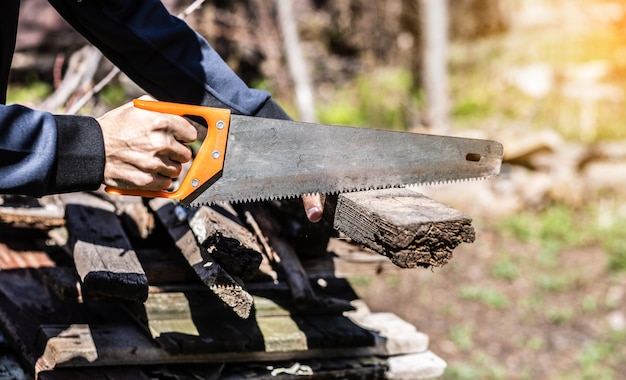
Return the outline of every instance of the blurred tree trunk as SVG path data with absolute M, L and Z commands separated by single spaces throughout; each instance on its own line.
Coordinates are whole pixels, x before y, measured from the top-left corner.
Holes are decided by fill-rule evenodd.
M 418 0 L 422 26 L 421 53 L 422 68 L 421 73 L 421 80 L 425 101 L 422 120 L 423 124 L 434 132 L 441 133 L 446 133 L 449 129 L 448 115 L 449 111 L 448 77 L 447 70 L 448 40 L 448 19 L 447 2 L 439 0 Z
M 452 101 L 449 97 L 447 78 L 447 46 L 449 41 L 457 39 L 474 39 L 484 36 L 502 32 L 506 29 L 506 20 L 500 4 L 500 0 L 402 0 L 401 27 L 399 42 L 401 64 L 411 72 L 415 91 L 422 91 L 425 102 L 425 108 L 421 110 L 421 123 L 438 132 L 445 131 L 449 122 L 448 117 Z
M 293 0 L 276 0 L 279 22 L 282 32 L 284 52 L 289 70 L 295 89 L 295 99 L 299 114 L 299 119 L 306 122 L 317 122 L 312 82 L 306 61 L 303 53 L 295 16 L 293 9 Z

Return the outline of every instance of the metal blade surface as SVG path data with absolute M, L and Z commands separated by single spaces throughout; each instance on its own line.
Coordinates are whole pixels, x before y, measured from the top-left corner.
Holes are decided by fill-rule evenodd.
M 503 154 L 503 145 L 494 141 L 453 137 L 307 123 L 232 115 L 222 176 L 202 193 L 194 195 L 183 201 L 194 205 L 226 202 L 231 203 L 288 198 L 306 194 L 321 193 L 326 194 L 395 187 L 414 184 L 431 184 L 494 176 L 499 173 Z

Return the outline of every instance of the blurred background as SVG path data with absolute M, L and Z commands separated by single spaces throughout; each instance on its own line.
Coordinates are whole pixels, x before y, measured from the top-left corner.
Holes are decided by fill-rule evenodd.
M 185 19 L 208 40 L 250 86 L 268 90 L 294 118 L 329 123 L 495 139 L 505 144 L 505 162 L 500 177 L 484 181 L 447 184 L 417 189 L 437 201 L 448 204 L 471 216 L 477 233 L 476 242 L 458 247 L 453 260 L 443 268 L 406 270 L 350 280 L 373 311 L 393 311 L 431 337 L 430 349 L 449 363 L 443 379 L 626 379 L 626 182 L 626 3 L 606 0 L 302 0 L 286 1 L 240 0 L 236 1 L 206 0 Z M 120 74 L 106 79 L 113 68 L 68 27 L 44 0 L 22 0 L 21 22 L 8 100 L 54 111 L 98 115 L 143 93 Z M 168 0 L 166 4 L 176 15 L 194 2 L 190 0 Z

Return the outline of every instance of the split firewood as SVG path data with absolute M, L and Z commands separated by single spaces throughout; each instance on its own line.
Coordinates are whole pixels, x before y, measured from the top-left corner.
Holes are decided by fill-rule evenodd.
M 68 247 L 72 253 L 77 272 L 82 283 L 83 296 L 87 297 L 91 295 L 96 296 L 115 297 L 139 301 L 146 301 L 148 294 L 148 283 L 146 275 L 131 244 L 128 239 L 116 214 L 114 205 L 97 196 L 86 193 L 63 194 L 61 198 L 65 206 L 65 216 L 68 233 Z
M 355 242 L 363 245 L 387 257 L 396 265 L 403 268 L 426 267 L 439 267 L 445 265 L 452 257 L 453 250 L 462 242 L 471 243 L 475 238 L 475 231 L 471 225 L 472 219 L 456 209 L 439 203 L 425 196 L 407 188 L 401 188 L 340 194 L 334 205 L 331 196 L 327 198 L 325 212 L 329 212 L 328 219 L 332 221 L 333 228 L 345 234 Z
M 225 209 L 221 209 L 221 213 L 217 211 L 216 206 L 212 207 L 203 206 L 188 214 L 188 222 L 198 242 L 206 248 L 209 254 L 229 273 L 245 281 L 249 280 L 257 274 L 262 258 L 261 249 L 253 234 L 248 230 L 237 220 L 235 215 Z
M 248 318 L 253 304 L 252 295 L 245 289 L 242 281 L 229 273 L 219 264 L 205 246 L 199 243 L 187 220 L 187 212 L 193 210 L 187 210 L 171 201 L 164 199 L 156 198 L 149 201 L 149 206 L 154 212 L 157 219 L 164 227 L 190 265 L 204 284 L 237 314 L 240 318 Z M 206 242 L 210 234 L 216 241 L 220 240 L 215 229 L 211 231 L 207 224 L 204 229 Z M 222 245 L 219 249 L 216 243 L 213 247 L 212 251 L 224 249 Z M 240 274 L 250 270 L 246 267 Z

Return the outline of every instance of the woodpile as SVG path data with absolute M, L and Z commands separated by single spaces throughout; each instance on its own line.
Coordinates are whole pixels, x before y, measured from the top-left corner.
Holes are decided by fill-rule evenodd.
M 470 217 L 408 189 L 390 189 L 326 197 L 326 222 L 309 224 L 298 200 L 187 208 L 168 200 L 110 196 L 103 192 L 67 194 L 37 200 L 4 195 L 0 210 L 0 323 L 6 334 L 7 360 L 28 378 L 36 374 L 39 379 L 98 378 L 132 379 L 209 378 L 260 378 L 308 375 L 317 378 L 434 378 L 442 375 L 446 362 L 428 350 L 428 336 L 390 312 L 371 312 L 350 286 L 347 278 L 409 268 L 446 265 L 457 245 L 475 239 Z

